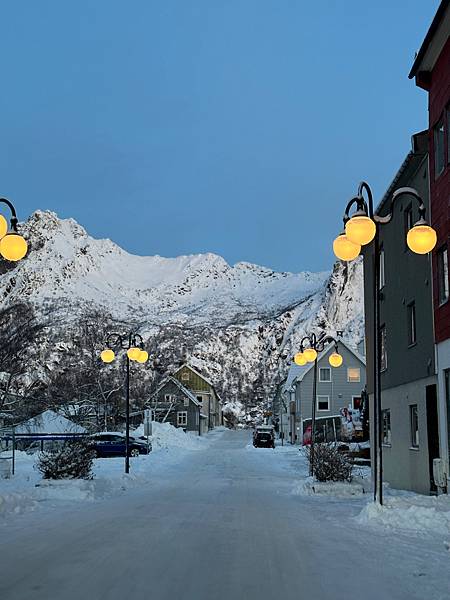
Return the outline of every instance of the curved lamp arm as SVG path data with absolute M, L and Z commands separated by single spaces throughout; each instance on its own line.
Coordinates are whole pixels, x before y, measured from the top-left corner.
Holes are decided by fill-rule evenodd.
M 17 227 L 18 221 L 16 212 L 15 208 L 11 202 L 8 199 L 4 198 L 0 198 L 0 203 L 4 204 L 8 206 L 11 212 L 10 222 L 12 230 L 16 232 L 17 232 Z

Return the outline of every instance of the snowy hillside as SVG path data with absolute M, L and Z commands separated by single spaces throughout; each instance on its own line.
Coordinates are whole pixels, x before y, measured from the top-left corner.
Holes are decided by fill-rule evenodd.
M 146 340 L 153 356 L 159 358 L 165 369 L 173 369 L 185 355 L 197 367 L 213 378 L 221 392 L 230 400 L 245 398 L 249 401 L 266 396 L 286 370 L 303 334 L 313 331 L 333 333 L 341 329 L 349 343 L 356 346 L 362 338 L 362 268 L 359 262 L 348 266 L 337 262 L 332 273 L 278 273 L 266 268 L 243 262 L 230 267 L 221 256 L 210 254 L 165 258 L 159 256 L 143 257 L 128 254 L 111 241 L 92 239 L 75 220 L 60 220 L 54 213 L 37 211 L 21 229 L 31 245 L 27 258 L 4 272 L 0 279 L 0 293 L 4 307 L 24 299 L 35 305 L 38 314 L 50 308 L 53 316 L 52 333 L 55 339 L 70 339 L 70 324 L 82 315 L 87 315 L 98 309 L 110 315 L 112 320 L 138 328 Z

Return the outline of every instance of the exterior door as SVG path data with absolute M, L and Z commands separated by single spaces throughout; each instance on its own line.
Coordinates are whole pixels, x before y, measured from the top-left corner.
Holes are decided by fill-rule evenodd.
M 426 401 L 427 423 L 428 446 L 429 460 L 430 484 L 430 489 L 433 493 L 437 490 L 433 479 L 433 458 L 439 458 L 440 454 L 438 418 L 437 391 L 436 385 L 431 385 L 426 387 Z

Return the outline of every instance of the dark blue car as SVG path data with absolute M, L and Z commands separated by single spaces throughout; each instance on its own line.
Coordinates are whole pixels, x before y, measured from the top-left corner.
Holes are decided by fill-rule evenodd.
M 90 436 L 92 447 L 97 457 L 121 456 L 125 456 L 126 444 L 126 439 L 124 434 L 117 432 L 102 432 Z M 151 444 L 147 445 L 144 441 L 138 440 L 130 436 L 129 443 L 129 456 L 136 457 L 142 454 L 148 454 L 151 450 Z

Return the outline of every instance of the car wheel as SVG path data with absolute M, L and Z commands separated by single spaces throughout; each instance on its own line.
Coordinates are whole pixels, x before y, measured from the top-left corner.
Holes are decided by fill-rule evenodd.
M 132 450 L 131 448 L 130 455 L 132 457 L 138 457 L 140 453 L 138 449 L 137 448 L 133 448 Z

